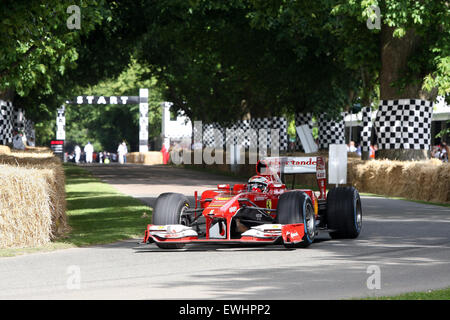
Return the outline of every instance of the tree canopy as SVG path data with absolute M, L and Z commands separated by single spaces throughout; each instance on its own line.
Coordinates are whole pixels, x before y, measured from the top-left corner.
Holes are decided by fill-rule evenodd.
M 52 135 L 55 110 L 69 97 L 90 92 L 99 95 L 136 93 L 139 86 L 151 87 L 153 94 L 153 135 L 157 135 L 157 104 L 162 101 L 174 102 L 173 111 L 182 110 L 192 119 L 225 124 L 248 116 L 257 117 L 299 112 L 327 113 L 332 115 L 351 108 L 356 103 L 366 106 L 381 99 L 416 98 L 432 99 L 450 93 L 450 10 L 448 1 L 370 0 L 297 0 L 158 0 L 79 0 L 81 12 L 81 29 L 69 30 L 65 24 L 69 16 L 67 9 L 71 1 L 9 1 L 1 3 L 4 14 L 0 24 L 0 97 L 14 99 L 14 105 L 26 107 L 28 117 L 35 119 L 40 134 L 48 138 Z M 109 147 L 110 141 L 125 138 L 134 144 L 130 128 L 137 125 L 137 116 L 130 110 L 107 105 L 102 112 L 97 108 L 70 108 L 70 119 L 79 122 L 68 125 L 72 139 L 87 139 L 92 132 L 101 144 Z M 379 19 L 381 28 L 368 28 L 367 19 Z M 380 17 L 375 16 L 373 7 L 379 7 Z

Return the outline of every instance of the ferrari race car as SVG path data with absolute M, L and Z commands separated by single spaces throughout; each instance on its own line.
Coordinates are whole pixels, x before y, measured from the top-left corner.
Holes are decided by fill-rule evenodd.
M 358 191 L 353 187 L 336 187 L 327 192 L 327 185 L 325 163 L 322 157 L 279 157 L 277 158 L 265 158 L 256 165 L 256 175 L 250 178 L 247 184 L 219 184 L 216 189 L 204 191 L 199 198 L 196 190 L 194 194 L 194 202 L 192 206 L 186 196 L 178 193 L 163 193 L 157 198 L 152 215 L 152 223 L 147 226 L 143 243 L 155 243 L 158 247 L 166 249 L 179 249 L 190 243 L 213 244 L 244 244 L 248 245 L 263 244 L 281 244 L 289 248 L 307 247 L 312 244 L 319 232 L 328 232 L 332 238 L 358 238 L 362 225 L 362 214 L 361 201 Z M 286 175 L 293 174 L 293 185 L 295 185 L 295 173 L 315 173 L 319 189 L 317 193 L 312 190 L 288 190 L 283 180 Z

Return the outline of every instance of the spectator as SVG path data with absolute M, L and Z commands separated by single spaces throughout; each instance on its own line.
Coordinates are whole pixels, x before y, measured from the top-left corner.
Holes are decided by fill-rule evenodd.
M 91 143 L 89 142 L 85 145 L 84 150 L 84 151 L 86 155 L 86 163 L 92 163 L 93 159 L 93 155 L 94 149 Z
M 358 156 L 361 156 L 362 154 L 362 149 L 360 144 L 357 144 L 356 149 L 357 149 L 356 152 Z
M 81 150 L 81 149 L 77 144 L 74 149 L 75 157 L 75 163 L 79 163 L 80 162 Z
M 369 156 L 371 159 L 375 159 L 375 154 L 376 150 L 374 146 L 372 145 L 370 145 L 370 149 Z
M 35 141 L 33 137 L 30 137 L 28 140 L 28 145 L 31 147 L 35 147 Z
M 442 142 L 441 145 L 441 150 L 440 159 L 445 162 L 448 162 L 449 150 L 449 148 L 445 142 Z
M 22 134 L 20 133 L 18 129 L 14 129 L 13 132 L 13 149 L 21 150 L 25 150 L 25 145 L 22 138 Z
M 125 141 L 123 141 L 124 151 L 124 163 L 128 162 L 127 161 L 126 154 L 127 156 L 128 150 L 127 145 Z
M 350 152 L 356 152 L 357 150 L 356 146 L 355 148 L 355 143 L 354 141 L 350 141 L 350 143 L 347 147 L 347 151 Z
M 124 143 L 120 143 L 117 150 L 118 154 L 118 162 L 121 164 L 125 163 L 124 162 L 125 149 L 124 148 Z
M 433 146 L 431 153 L 431 157 L 439 159 L 440 157 L 440 146 L 438 145 L 434 145 L 436 146 Z

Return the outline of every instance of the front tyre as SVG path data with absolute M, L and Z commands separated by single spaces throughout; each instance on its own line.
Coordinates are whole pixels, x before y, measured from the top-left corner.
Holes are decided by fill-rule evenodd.
M 353 239 L 358 237 L 361 231 L 362 225 L 362 211 L 360 195 L 355 187 L 338 187 L 329 191 L 327 197 L 327 220 L 328 228 L 332 230 L 330 233 L 331 238 L 336 239 L 342 239 L 344 238 Z
M 157 225 L 167 225 L 180 224 L 188 226 L 190 225 L 190 221 L 188 216 L 183 214 L 184 210 L 189 209 L 189 202 L 186 196 L 178 193 L 162 193 L 157 199 L 153 210 L 152 219 L 152 224 Z M 180 249 L 184 247 L 184 244 L 177 244 L 160 242 L 156 242 L 158 247 L 164 249 Z
M 303 241 L 297 244 L 283 244 L 288 248 L 307 248 L 314 240 L 316 232 L 315 227 L 315 214 L 312 202 L 309 196 L 305 193 L 301 191 L 290 191 L 281 195 L 278 202 L 277 211 L 276 223 L 281 224 L 294 224 L 303 223 L 305 228 L 304 232 Z

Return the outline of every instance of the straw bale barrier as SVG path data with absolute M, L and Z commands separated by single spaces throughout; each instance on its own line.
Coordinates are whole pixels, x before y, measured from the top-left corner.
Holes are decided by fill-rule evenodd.
M 450 203 L 450 164 L 436 159 L 422 161 L 397 161 L 383 160 L 363 161 L 361 160 L 349 161 L 348 174 L 348 182 L 353 185 L 362 192 L 372 193 L 389 196 L 395 196 L 415 200 L 419 200 L 443 203 Z
M 159 151 L 151 151 L 147 152 L 135 152 L 129 153 L 126 155 L 128 163 L 132 163 L 148 165 L 152 165 L 163 164 L 163 156 L 161 152 Z
M 372 160 L 364 161 L 354 154 L 349 154 L 348 158 L 347 173 L 347 185 L 353 185 L 361 192 L 372 193 L 386 196 L 397 197 L 402 197 L 407 199 L 427 201 L 447 204 L 450 203 L 450 163 L 445 163 L 439 160 L 435 159 L 420 161 L 406 161 Z M 246 164 L 238 166 L 234 174 L 244 177 L 249 177 L 255 174 L 255 164 L 248 164 L 248 153 L 246 156 Z M 296 184 L 307 186 L 316 186 L 317 184 L 314 175 L 297 175 L 296 180 Z M 195 166 L 231 173 L 231 166 L 226 164 L 215 164 L 207 165 L 204 164 Z M 325 159 L 326 167 L 328 169 L 328 152 L 321 152 L 313 154 L 295 153 L 286 156 L 299 156 L 304 157 L 321 155 Z M 287 176 L 286 183 L 290 188 L 291 177 Z
M 0 145 L 0 154 L 10 154 L 11 152 L 10 148 L 8 146 Z
M 61 237 L 70 230 L 67 222 L 65 192 L 65 180 L 64 173 L 60 159 L 54 156 L 48 148 L 37 148 L 32 150 L 18 151 L 13 151 L 8 155 L 0 155 L 0 247 L 19 247 L 40 245 L 54 239 Z

